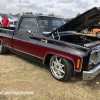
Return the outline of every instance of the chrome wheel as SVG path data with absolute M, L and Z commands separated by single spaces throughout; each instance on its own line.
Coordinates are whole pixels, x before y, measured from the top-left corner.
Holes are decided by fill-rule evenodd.
M 100 38 L 100 32 L 98 32 L 97 35 L 98 38 Z
M 60 57 L 55 55 L 54 58 L 53 56 L 50 62 L 50 69 L 53 76 L 58 79 L 62 79 L 64 77 L 65 73 L 65 66 L 64 62 Z
M 66 59 L 63 57 L 57 55 L 53 55 L 50 60 L 50 71 L 53 77 L 58 80 L 60 81 L 64 81 L 69 80 L 73 73 L 73 64 L 70 60 Z

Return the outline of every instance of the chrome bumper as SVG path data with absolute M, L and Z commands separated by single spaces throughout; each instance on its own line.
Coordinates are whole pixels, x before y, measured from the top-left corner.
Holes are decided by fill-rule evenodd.
M 100 72 L 100 64 L 98 65 L 94 68 L 91 70 L 87 71 L 83 71 L 83 80 L 91 80 L 97 76 Z

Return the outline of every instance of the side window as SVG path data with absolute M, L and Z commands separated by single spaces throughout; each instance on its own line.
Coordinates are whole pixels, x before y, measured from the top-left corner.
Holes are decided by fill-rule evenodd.
M 25 31 L 30 30 L 34 33 L 37 33 L 37 26 L 35 18 L 23 18 L 21 21 L 21 23 L 19 29 L 21 31 Z

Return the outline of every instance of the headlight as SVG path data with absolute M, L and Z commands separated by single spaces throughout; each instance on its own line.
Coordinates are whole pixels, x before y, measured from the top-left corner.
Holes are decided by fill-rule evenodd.
M 94 64 L 98 62 L 98 51 L 93 51 L 91 54 L 90 58 L 89 65 L 92 63 L 94 63 Z
M 9 22 L 9 24 L 13 24 L 13 22 Z

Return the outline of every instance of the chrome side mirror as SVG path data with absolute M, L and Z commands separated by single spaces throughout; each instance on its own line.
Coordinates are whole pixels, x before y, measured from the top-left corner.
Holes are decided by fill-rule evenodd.
M 35 32 L 34 33 L 30 30 L 27 30 L 27 34 L 36 35 L 34 34 Z
M 27 34 L 32 34 L 32 31 L 31 30 L 27 30 Z

